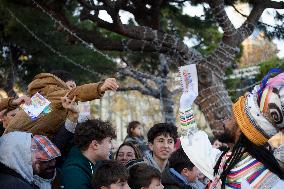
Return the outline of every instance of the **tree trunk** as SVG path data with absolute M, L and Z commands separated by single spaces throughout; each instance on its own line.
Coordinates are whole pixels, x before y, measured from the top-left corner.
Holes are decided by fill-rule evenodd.
M 165 81 L 159 81 L 161 82 L 156 84 L 160 87 L 160 99 L 161 109 L 163 117 L 163 120 L 168 123 L 172 123 L 175 124 L 175 118 L 173 108 L 174 104 L 172 96 L 172 92 L 168 89 L 167 84 Z M 166 56 L 164 54 L 160 54 L 159 57 L 160 64 L 159 66 L 159 70 L 161 74 L 161 77 L 165 79 L 165 80 L 168 79 L 169 71 L 170 71 L 169 68 L 170 63 Z
M 163 120 L 168 123 L 172 123 L 175 124 L 175 119 L 174 112 L 173 108 L 174 104 L 171 92 L 168 90 L 167 86 L 164 86 L 161 90 L 160 97 L 161 109 L 163 117 Z
M 223 80 L 218 77 L 215 72 L 209 69 L 205 69 L 200 66 L 197 66 L 198 71 L 199 89 L 199 94 L 197 100 L 195 101 L 199 106 L 201 110 L 204 114 L 213 132 L 214 136 L 218 136 L 223 130 L 222 122 L 223 118 L 227 117 L 231 115 L 231 111 L 232 103 L 224 84 Z

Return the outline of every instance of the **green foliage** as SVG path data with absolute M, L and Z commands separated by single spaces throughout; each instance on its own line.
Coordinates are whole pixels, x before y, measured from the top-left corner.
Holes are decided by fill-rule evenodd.
M 284 70 L 284 59 L 280 59 L 276 57 L 270 60 L 266 61 L 265 61 L 260 64 L 260 74 L 258 74 L 256 78 L 257 78 L 257 81 L 261 81 L 262 78 L 268 73 L 271 68 L 279 68 L 283 70 Z
M 70 62 L 54 53 L 40 42 L 37 40 L 14 19 L 9 14 L 6 9 L 7 7 L 13 11 L 17 17 L 41 39 L 57 51 L 77 63 L 88 69 L 104 74 L 112 73 L 115 69 L 114 63 L 97 53 L 89 49 L 85 46 L 71 38 L 56 24 L 49 17 L 38 10 L 32 8 L 4 2 L 0 3 L 0 30 L 1 46 L 16 46 L 22 52 L 24 52 L 32 57 L 32 58 L 26 61 L 18 61 L 16 66 L 20 66 L 19 80 L 29 83 L 34 76 L 35 75 L 42 72 L 48 72 L 57 69 L 63 69 L 72 73 L 78 81 L 79 83 L 92 82 L 100 80 L 98 76 L 83 70 L 77 66 L 70 63 Z M 77 18 L 73 18 L 70 15 L 72 22 L 77 22 L 81 28 L 92 28 L 93 23 L 81 22 L 79 23 Z M 0 64 L 0 68 L 4 73 L 8 71 L 7 64 Z
M 161 12 L 162 16 L 161 17 L 162 27 L 165 32 L 173 34 L 180 38 L 187 37 L 190 39 L 194 39 L 200 43 L 195 47 L 195 48 L 203 54 L 208 55 L 217 48 L 218 44 L 222 37 L 222 34 L 218 31 L 218 27 L 215 22 L 212 21 L 213 15 L 209 10 L 204 8 L 204 14 L 201 18 L 196 16 L 192 17 L 188 15 L 182 14 L 183 7 L 181 6 L 167 5 L 169 6 L 164 7 Z
M 239 93 L 234 90 L 241 88 L 240 87 L 241 79 L 227 79 L 226 81 L 225 79 L 225 84 L 228 91 L 229 96 L 230 96 L 232 101 L 234 102 L 240 95 Z
M 244 94 L 246 92 L 252 90 L 254 84 L 261 81 L 266 74 L 268 73 L 271 68 L 279 68 L 283 70 L 284 70 L 284 59 L 280 59 L 276 57 L 272 59 L 267 61 L 262 62 L 259 66 L 260 68 L 260 72 L 256 77 L 255 79 L 248 79 L 244 78 L 238 79 L 227 79 L 225 82 L 226 87 L 233 102 L 240 96 Z M 232 74 L 233 69 L 228 69 L 226 75 Z M 250 87 L 248 89 L 248 86 L 252 86 Z M 274 75 L 270 76 L 273 77 Z

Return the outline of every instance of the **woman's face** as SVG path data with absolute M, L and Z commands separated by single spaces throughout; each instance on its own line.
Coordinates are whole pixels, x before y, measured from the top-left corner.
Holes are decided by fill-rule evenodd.
M 116 160 L 124 165 L 126 165 L 129 160 L 131 160 L 136 159 L 135 154 L 135 152 L 133 148 L 129 146 L 125 145 L 121 147 L 117 153 L 117 157 Z

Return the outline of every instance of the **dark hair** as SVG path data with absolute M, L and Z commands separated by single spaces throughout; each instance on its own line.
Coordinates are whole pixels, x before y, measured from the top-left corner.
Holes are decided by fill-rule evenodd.
M 150 166 L 145 163 L 139 163 L 139 164 L 132 166 L 129 170 L 129 174 L 130 176 L 128 180 L 128 183 L 131 189 L 140 189 L 143 187 L 149 187 L 153 178 L 161 179 L 161 173 L 155 168 Z
M 273 155 L 273 152 L 269 150 L 264 146 L 263 145 L 259 146 L 253 143 L 243 134 L 241 134 L 239 139 L 232 149 L 232 153 L 228 159 L 226 160 L 225 165 L 223 169 L 223 171 L 220 176 L 220 178 L 222 182 L 222 188 L 224 189 L 225 188 L 226 178 L 230 171 L 240 160 L 244 154 L 246 152 L 258 161 L 260 162 L 272 172 L 276 174 L 280 179 L 284 179 L 284 174 L 279 165 L 277 161 Z M 218 174 L 218 170 L 223 156 L 225 155 L 227 151 L 224 151 L 222 155 L 219 158 L 214 168 L 214 175 Z
M 209 140 L 212 145 L 214 144 L 214 142 L 218 140 L 217 138 L 213 137 L 209 137 Z
M 120 149 L 124 146 L 128 146 L 132 148 L 133 148 L 135 154 L 135 158 L 138 159 L 142 158 L 142 156 L 141 152 L 137 146 L 130 142 L 125 142 L 121 144 L 118 149 L 115 156 L 115 159 L 117 159 L 117 156 Z
M 127 129 L 127 133 L 129 136 L 133 136 L 132 131 L 130 130 L 134 129 L 139 125 L 140 125 L 142 124 L 138 121 L 133 121 L 129 123 Z
M 145 164 L 145 163 L 144 159 L 132 159 L 134 160 L 129 160 L 125 166 L 128 170 L 132 168 L 132 167 L 137 165 L 140 164 Z
M 64 70 L 54 70 L 50 72 L 52 74 L 59 78 L 65 82 L 70 81 L 75 81 L 74 77 L 71 75 L 71 73 Z
M 189 159 L 182 148 L 181 147 L 173 153 L 169 159 L 169 164 L 170 168 L 174 168 L 177 172 L 181 173 L 181 171 L 185 168 L 189 168 L 187 169 L 192 170 L 194 166 L 194 165 Z
M 116 138 L 116 136 L 115 131 L 110 122 L 106 122 L 96 119 L 91 119 L 93 120 L 88 120 L 78 125 L 75 130 L 74 141 L 75 145 L 76 145 L 82 150 L 86 150 L 90 144 L 93 140 L 100 142 L 107 137 Z
M 120 181 L 124 182 L 128 180 L 129 174 L 127 168 L 120 163 L 116 161 L 112 160 L 103 160 L 99 166 L 96 170 L 93 176 L 92 181 L 92 185 L 93 189 L 99 189 L 103 186 L 108 187 L 112 184 L 116 183 L 116 182 Z
M 148 142 L 152 143 L 153 144 L 154 139 L 159 136 L 163 135 L 166 136 L 168 135 L 174 139 L 174 142 L 176 142 L 177 138 L 177 127 L 170 123 L 159 123 L 157 124 L 156 124 L 152 127 L 150 129 L 147 134 Z

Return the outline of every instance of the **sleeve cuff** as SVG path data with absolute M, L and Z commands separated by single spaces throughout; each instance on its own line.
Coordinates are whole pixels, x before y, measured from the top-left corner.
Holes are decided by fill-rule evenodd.
M 19 106 L 17 105 L 13 105 L 12 102 L 14 99 L 15 98 L 9 98 L 8 103 L 8 110 L 12 110 L 17 108 Z
M 105 92 L 102 92 L 101 89 L 102 84 L 103 86 L 103 81 L 102 81 L 98 83 L 97 91 L 100 97 L 102 97 L 103 96 Z

